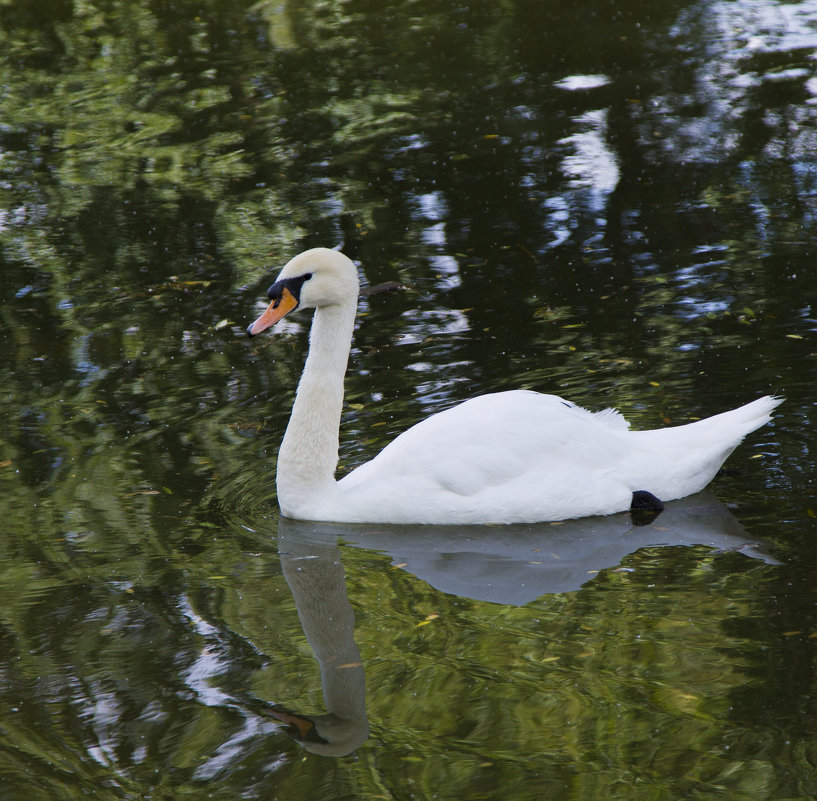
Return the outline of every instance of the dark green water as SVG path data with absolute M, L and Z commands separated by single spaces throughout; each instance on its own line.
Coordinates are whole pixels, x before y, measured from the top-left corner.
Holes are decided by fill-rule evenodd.
M 817 370 L 817 2 L 733 2 L 330 2 L 1 1 L 0 6 L 0 738 L 0 799 L 407 799 L 792 801 L 817 797 L 817 565 L 814 437 Z M 250 342 L 243 334 L 276 270 L 301 248 L 342 245 L 369 284 L 400 280 L 407 290 L 363 299 L 347 382 L 341 460 L 345 469 L 364 461 L 409 424 L 472 394 L 517 386 L 558 393 L 592 409 L 618 406 L 637 428 L 684 422 L 774 392 L 787 397 L 774 420 L 737 450 L 706 496 L 672 506 L 650 526 L 634 528 L 627 516 L 552 526 L 460 530 L 317 527 L 278 520 L 272 475 L 306 348 L 306 316 Z M 316 718 L 324 743 L 294 741 L 292 713 Z

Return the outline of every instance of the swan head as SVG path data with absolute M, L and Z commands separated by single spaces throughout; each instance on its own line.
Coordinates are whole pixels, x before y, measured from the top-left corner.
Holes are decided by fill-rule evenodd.
M 253 336 L 272 326 L 290 312 L 298 308 L 318 308 L 356 303 L 359 290 L 357 271 L 351 260 L 339 251 L 325 248 L 314 248 L 298 254 L 281 270 L 275 282 L 268 290 L 268 296 L 271 302 L 265 312 L 246 329 L 249 336 Z
M 285 731 L 290 737 L 310 752 L 325 756 L 345 756 L 351 753 L 368 739 L 369 729 L 365 711 L 360 715 L 346 720 L 331 713 L 307 717 L 290 712 L 276 704 L 269 711 L 274 718 L 287 724 Z

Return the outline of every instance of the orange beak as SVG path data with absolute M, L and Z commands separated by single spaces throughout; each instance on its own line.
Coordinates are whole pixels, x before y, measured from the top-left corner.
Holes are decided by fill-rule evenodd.
M 273 325 L 298 306 L 298 301 L 285 286 L 282 290 L 281 297 L 271 302 L 267 308 L 258 319 L 247 328 L 247 334 L 251 337 L 260 333 Z

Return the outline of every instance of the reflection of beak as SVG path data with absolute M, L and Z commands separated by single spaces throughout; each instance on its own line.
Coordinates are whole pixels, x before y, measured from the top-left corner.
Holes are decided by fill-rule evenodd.
M 260 333 L 273 325 L 298 306 L 298 301 L 288 288 L 283 286 L 280 297 L 272 301 L 260 317 L 247 328 L 247 334 L 251 337 Z
M 274 707 L 268 711 L 272 716 L 288 725 L 287 732 L 291 737 L 297 741 L 301 741 L 325 743 L 328 742 L 318 734 L 314 722 L 308 718 L 291 713 L 280 707 Z
M 307 718 L 290 713 L 282 709 L 272 709 L 269 713 L 277 719 L 297 729 L 300 735 L 300 739 L 304 738 L 314 726 L 313 722 Z

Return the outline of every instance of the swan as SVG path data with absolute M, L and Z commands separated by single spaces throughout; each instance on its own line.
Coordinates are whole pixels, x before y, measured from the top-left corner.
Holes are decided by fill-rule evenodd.
M 370 461 L 335 481 L 344 383 L 356 315 L 359 284 L 355 264 L 338 250 L 316 248 L 300 253 L 285 265 L 268 292 L 269 306 L 246 330 L 254 337 L 297 308 L 314 308 L 308 354 L 277 461 L 277 497 L 282 515 L 289 518 L 330 522 L 406 524 L 502 524 L 554 521 L 640 509 L 658 512 L 669 501 L 702 491 L 743 437 L 769 421 L 771 412 L 783 399 L 767 395 L 736 409 L 681 426 L 634 432 L 621 414 L 612 408 L 593 413 L 557 396 L 525 390 L 513 390 L 478 396 L 431 416 L 400 434 Z

